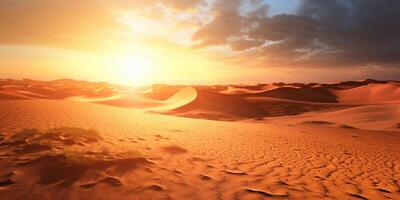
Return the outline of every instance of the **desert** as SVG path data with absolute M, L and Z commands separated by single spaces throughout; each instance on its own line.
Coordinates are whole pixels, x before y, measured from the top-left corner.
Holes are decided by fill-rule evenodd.
M 314 87 L 306 84 L 295 87 L 282 85 L 272 90 L 257 92 L 251 87 L 238 94 L 225 94 L 220 92 L 236 86 L 207 87 L 193 86 L 159 86 L 150 93 L 136 91 L 128 100 L 116 85 L 65 80 L 46 82 L 30 80 L 1 80 L 2 99 L 0 103 L 0 130 L 1 134 L 0 151 L 0 195 L 6 199 L 276 199 L 400 199 L 399 105 L 400 95 L 398 82 L 371 83 L 367 80 L 359 82 L 361 86 L 350 86 L 345 83 Z M 365 102 L 344 100 L 350 93 L 346 91 L 368 90 L 371 94 Z M 398 92 L 385 99 L 376 91 L 387 92 L 386 88 Z M 316 92 L 318 96 L 322 92 L 327 95 L 320 98 L 314 98 Z M 126 105 L 127 101 L 136 101 L 140 103 Z M 365 92 L 354 92 L 353 95 L 365 95 Z M 107 103 L 105 99 L 113 99 L 111 104 Z
M 400 200 L 400 0 L 83 0 L 0 0 L 0 200 L 267 200 L 272 199 L 307 200 Z

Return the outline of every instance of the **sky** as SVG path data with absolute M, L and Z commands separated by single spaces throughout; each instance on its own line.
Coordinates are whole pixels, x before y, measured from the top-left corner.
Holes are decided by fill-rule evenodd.
M 65 78 L 94 81 L 102 81 L 130 85 L 141 85 L 157 83 L 178 84 L 249 84 L 280 81 L 285 82 L 328 82 L 348 80 L 360 80 L 368 78 L 391 80 L 400 78 L 400 1 L 386 0 L 332 0 L 328 1 L 310 0 L 101 0 L 71 1 L 67 0 L 0 0 L 0 78 L 28 78 L 46 80 Z

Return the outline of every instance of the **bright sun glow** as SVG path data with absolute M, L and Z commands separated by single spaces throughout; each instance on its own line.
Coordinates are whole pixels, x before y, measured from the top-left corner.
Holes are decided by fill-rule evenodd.
M 123 57 L 125 58 L 120 58 L 118 61 L 118 75 L 123 81 L 124 82 L 135 85 L 142 85 L 146 84 L 151 83 L 152 75 L 152 71 L 151 66 L 152 68 L 150 61 L 145 59 L 146 58 L 138 57 Z

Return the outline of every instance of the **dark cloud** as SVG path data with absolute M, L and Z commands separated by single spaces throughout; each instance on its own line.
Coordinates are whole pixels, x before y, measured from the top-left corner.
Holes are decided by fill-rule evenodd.
M 331 0 L 327 1 L 315 0 L 302 0 L 296 14 L 283 14 L 272 16 L 267 16 L 268 8 L 257 1 L 256 9 L 245 12 L 239 10 L 244 1 L 236 1 L 235 7 L 227 12 L 217 13 L 213 21 L 203 26 L 195 35 L 194 40 L 201 41 L 202 46 L 221 44 L 230 46 L 235 50 L 251 49 L 252 53 L 245 53 L 266 60 L 266 64 L 280 64 L 308 66 L 352 66 L 371 65 L 396 64 L 400 62 L 400 1 L 386 0 Z
M 238 36 L 242 35 L 241 30 L 244 21 L 243 17 L 239 14 L 239 8 L 242 2 L 241 0 L 232 0 L 228 2 L 216 1 L 213 7 L 214 15 L 215 15 L 212 21 L 206 24 L 202 27 L 193 35 L 193 39 L 200 42 L 197 45 L 197 47 L 202 47 L 212 45 L 219 45 L 226 44 L 230 37 Z
M 303 0 L 298 14 L 315 20 L 318 24 L 318 31 L 315 38 L 325 45 L 332 51 L 337 51 L 334 59 L 341 59 L 344 61 L 352 61 L 356 64 L 381 63 L 387 63 L 400 62 L 400 30 L 400 1 L 395 1 L 385 0 L 381 1 L 369 0 L 343 0 L 329 1 Z M 328 57 L 329 62 L 332 57 Z
M 309 40 L 315 37 L 317 24 L 312 20 L 308 18 L 300 16 L 285 14 L 279 14 L 281 15 L 276 15 L 270 18 L 265 18 L 257 22 L 257 26 L 248 33 L 250 38 L 262 39 L 270 41 L 280 41 L 288 39 L 300 39 Z

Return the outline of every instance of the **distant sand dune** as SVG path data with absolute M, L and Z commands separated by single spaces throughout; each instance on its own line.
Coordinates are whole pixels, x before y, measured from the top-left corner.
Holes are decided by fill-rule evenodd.
M 335 125 L 343 127 L 352 127 L 361 129 L 376 130 L 392 130 L 399 131 L 398 123 L 400 122 L 400 104 L 384 104 L 382 105 L 369 105 L 329 112 L 307 113 L 302 115 L 290 117 L 284 117 L 280 118 L 270 119 L 267 121 L 274 121 L 278 122 L 281 120 L 287 123 L 320 122 L 323 122 L 326 124 Z M 317 123 L 322 124 L 324 123 Z
M 268 89 L 264 89 L 264 88 L 260 90 L 255 90 L 244 88 L 239 88 L 231 86 L 228 86 L 227 89 L 219 92 L 221 94 L 229 95 L 233 95 L 250 94 L 256 94 L 264 92 L 270 90 Z M 274 87 L 275 88 L 270 88 L 272 89 L 276 88 Z
M 11 91 L 0 91 L 0 99 L 11 100 L 17 100 L 30 99 L 34 99 L 36 98 L 30 97 L 26 95 Z
M 119 95 L 115 95 L 111 97 L 96 99 L 86 99 L 86 101 L 93 103 L 103 104 L 108 105 L 120 107 L 132 108 L 136 108 L 140 109 L 157 107 L 163 105 L 163 102 L 155 100 L 140 97 L 140 96 L 133 94 L 123 94 Z
M 327 110 L 347 108 L 353 105 L 339 104 L 332 103 L 336 97 L 330 94 L 325 90 L 311 88 L 303 89 L 284 87 L 286 88 L 273 89 L 267 92 L 257 93 L 256 94 L 250 93 L 238 95 L 228 95 L 214 92 L 203 89 L 198 91 L 198 97 L 193 102 L 175 109 L 168 113 L 171 114 L 188 117 L 223 120 L 241 120 L 251 118 L 276 117 L 276 116 L 295 115 L 306 112 L 322 110 Z M 318 98 L 322 102 L 315 102 Z M 272 98 L 275 96 L 279 98 Z
M 69 98 L 69 100 L 74 100 L 95 103 L 108 105 L 120 107 L 134 108 L 139 109 L 144 109 L 149 111 L 158 112 L 167 112 L 185 105 L 191 102 L 197 98 L 197 94 L 196 90 L 192 87 L 184 87 L 176 93 L 166 100 L 161 100 L 151 99 L 146 97 L 141 94 L 124 94 L 109 96 L 111 97 L 99 98 L 75 97 Z
M 369 79 L 360 81 L 351 81 L 328 84 L 308 83 L 278 83 L 251 85 L 183 86 L 154 85 L 140 88 L 133 88 L 113 85 L 105 83 L 94 83 L 64 79 L 48 82 L 25 79 L 21 80 L 2 79 L 0 83 L 0 99 L 13 100 L 59 99 L 94 103 L 120 107 L 137 109 L 185 117 L 229 121 L 254 119 L 261 120 L 265 118 L 297 115 L 316 112 L 337 113 L 333 118 L 342 118 L 338 115 L 348 115 L 344 112 L 338 110 L 353 108 L 360 109 L 365 106 L 400 102 L 400 82 L 394 81 L 378 81 Z M 374 121 L 385 121 L 377 117 Z M 354 125 L 362 128 L 363 125 L 357 126 L 358 122 Z M 348 123 L 353 125 L 353 120 Z M 365 110 L 371 109 L 367 106 Z M 383 127 L 382 124 L 376 127 Z
M 336 98 L 337 98 L 334 94 L 330 93 L 327 89 L 321 87 L 313 88 L 307 87 L 297 88 L 293 88 L 281 87 L 283 88 L 279 88 L 262 93 L 260 96 L 279 98 L 292 100 L 303 101 L 318 102 L 335 103 L 337 102 Z
M 220 94 L 231 95 L 239 95 L 254 94 L 258 94 L 266 92 L 272 90 L 280 88 L 292 88 L 297 89 L 301 88 L 297 85 L 287 84 L 276 83 L 272 83 L 274 84 L 265 84 L 253 86 L 248 86 L 244 85 L 240 86 L 228 86 L 226 89 L 219 92 Z
M 198 96 L 196 89 L 192 87 L 185 87 L 171 97 L 164 101 L 162 106 L 148 109 L 152 111 L 165 113 L 175 109 L 179 108 L 188 104 L 194 101 Z
M 346 103 L 373 104 L 381 103 L 400 102 L 400 83 L 396 82 L 391 82 L 383 84 L 377 84 L 373 83 L 366 85 L 346 90 L 333 90 L 333 93 L 338 97 L 338 101 L 342 103 Z

